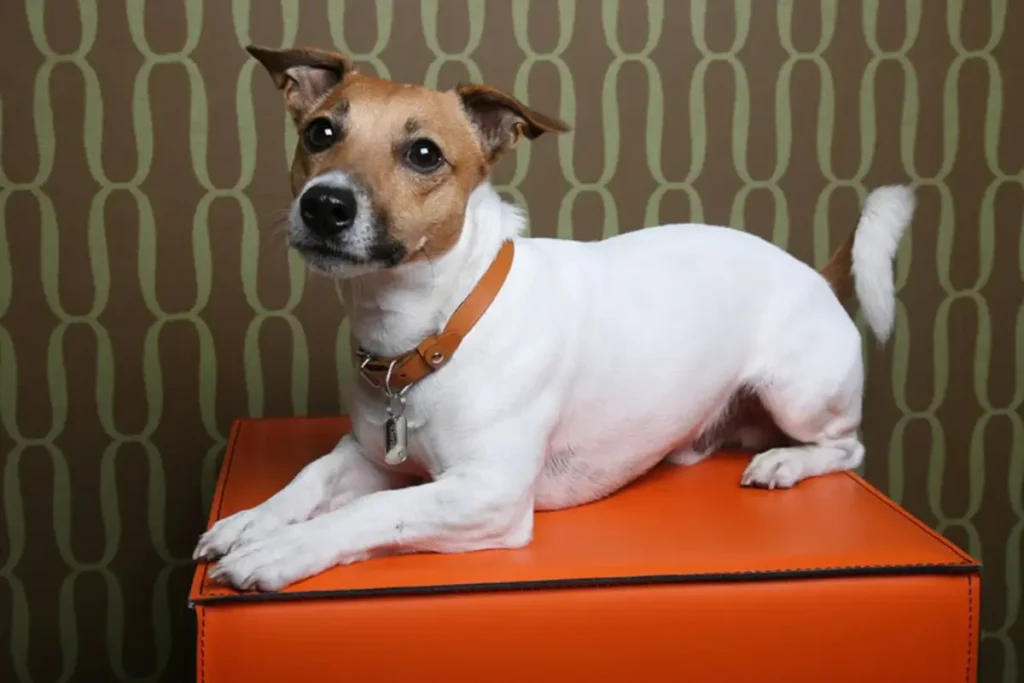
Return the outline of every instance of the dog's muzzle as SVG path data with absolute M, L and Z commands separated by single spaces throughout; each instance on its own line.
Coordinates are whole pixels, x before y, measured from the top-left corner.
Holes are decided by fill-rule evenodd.
M 388 222 L 385 216 L 374 208 L 372 192 L 340 172 L 329 172 L 311 180 L 293 203 L 289 212 L 289 245 L 300 253 L 308 264 L 315 269 L 337 276 L 352 276 L 359 268 L 368 269 L 391 267 L 401 263 L 406 254 L 404 244 L 390 236 Z
M 358 211 L 358 203 L 354 192 L 349 188 L 318 185 L 308 189 L 301 198 L 299 204 L 300 215 L 307 228 L 315 235 L 325 238 L 334 237 L 354 226 Z

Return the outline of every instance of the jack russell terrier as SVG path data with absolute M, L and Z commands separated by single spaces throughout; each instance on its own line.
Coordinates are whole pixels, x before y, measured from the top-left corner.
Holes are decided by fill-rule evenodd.
M 841 301 L 853 292 L 874 335 L 885 343 L 895 322 L 893 259 L 916 206 L 913 192 L 905 186 L 882 186 L 868 195 L 858 225 L 821 274 L 764 239 L 739 230 L 700 224 L 653 226 L 596 242 L 525 238 L 522 212 L 502 200 L 488 180 L 493 165 L 525 138 L 569 131 L 569 126 L 487 86 L 469 85 L 442 92 L 363 75 L 342 55 L 320 50 L 248 47 L 248 52 L 268 70 L 300 135 L 290 179 L 289 243 L 313 269 L 338 279 L 351 328 L 358 379 L 351 395 L 352 432 L 264 503 L 219 521 L 199 539 L 194 558 L 217 562 L 209 576 L 239 589 L 273 591 L 327 569 L 386 553 L 430 552 L 447 553 L 522 547 L 531 541 L 534 511 L 578 506 L 610 495 L 663 461 L 691 466 L 724 446 L 756 452 L 740 484 L 771 489 L 792 487 L 803 479 L 858 467 L 865 453 L 858 436 L 864 382 L 861 335 Z

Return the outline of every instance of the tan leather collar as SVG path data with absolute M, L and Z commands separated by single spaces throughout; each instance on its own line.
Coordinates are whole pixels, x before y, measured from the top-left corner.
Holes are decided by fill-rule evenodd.
M 371 385 L 382 390 L 389 396 L 399 394 L 412 385 L 443 366 L 450 360 L 464 338 L 479 320 L 498 294 L 511 268 L 514 254 L 514 245 L 510 240 L 503 244 L 492 263 L 471 292 L 453 314 L 441 332 L 426 338 L 414 349 L 397 357 L 379 358 L 353 345 L 355 358 L 358 371 Z

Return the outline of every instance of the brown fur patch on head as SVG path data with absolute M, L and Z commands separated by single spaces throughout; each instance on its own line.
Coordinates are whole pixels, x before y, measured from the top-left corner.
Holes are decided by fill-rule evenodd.
M 568 124 L 529 108 L 507 93 L 487 86 L 475 85 L 461 85 L 456 90 L 466 111 L 474 125 L 482 148 L 490 163 L 494 163 L 500 156 L 516 147 L 523 137 L 532 140 L 547 132 L 562 133 L 570 131 Z
M 527 108 L 507 94 L 481 86 L 466 86 L 443 92 L 372 77 L 353 70 L 344 56 L 308 50 L 276 51 L 252 48 L 248 50 L 269 69 L 296 123 L 300 135 L 291 173 L 292 190 L 297 196 L 309 179 L 333 171 L 341 171 L 371 199 L 381 238 L 403 253 L 402 260 L 430 259 L 445 253 L 459 240 L 469 196 L 487 176 L 500 155 L 514 148 L 522 137 L 533 139 L 547 131 L 564 132 L 568 125 Z M 330 146 L 310 144 L 310 135 L 316 136 L 316 126 L 331 128 Z M 416 163 L 434 158 L 434 151 L 440 151 L 440 162 L 425 168 Z
M 375 210 L 387 227 L 389 236 L 402 244 L 410 259 L 435 257 L 448 251 L 459 238 L 469 196 L 485 177 L 487 171 L 483 155 L 454 95 L 366 76 L 352 75 L 306 116 L 311 121 L 322 116 L 334 119 L 344 140 L 321 154 L 311 154 L 300 144 L 293 165 L 292 185 L 296 192 L 312 177 L 334 170 L 342 170 L 372 194 Z M 433 171 L 424 174 L 411 167 L 406 159 L 420 140 L 435 144 L 445 160 Z
M 286 107 L 297 124 L 303 115 L 324 95 L 339 83 L 353 69 L 348 59 L 337 53 L 310 48 L 279 50 L 250 45 L 246 50 L 265 67 L 276 85 L 283 93 Z

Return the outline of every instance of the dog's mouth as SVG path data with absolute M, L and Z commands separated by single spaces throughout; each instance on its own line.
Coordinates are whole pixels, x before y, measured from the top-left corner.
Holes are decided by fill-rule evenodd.
M 290 246 L 301 254 L 319 258 L 354 262 L 360 260 L 354 255 L 339 247 L 324 243 L 300 240 L 290 240 Z
M 290 247 L 296 250 L 310 266 L 322 270 L 328 271 L 339 265 L 367 265 L 371 262 L 366 258 L 345 249 L 339 246 L 317 241 L 293 239 L 289 241 Z
M 340 266 L 365 266 L 389 268 L 400 265 L 406 256 L 406 249 L 397 241 L 371 245 L 365 254 L 353 252 L 338 245 L 322 241 L 297 238 L 289 240 L 290 246 L 301 254 L 309 265 L 320 270 L 331 271 Z

